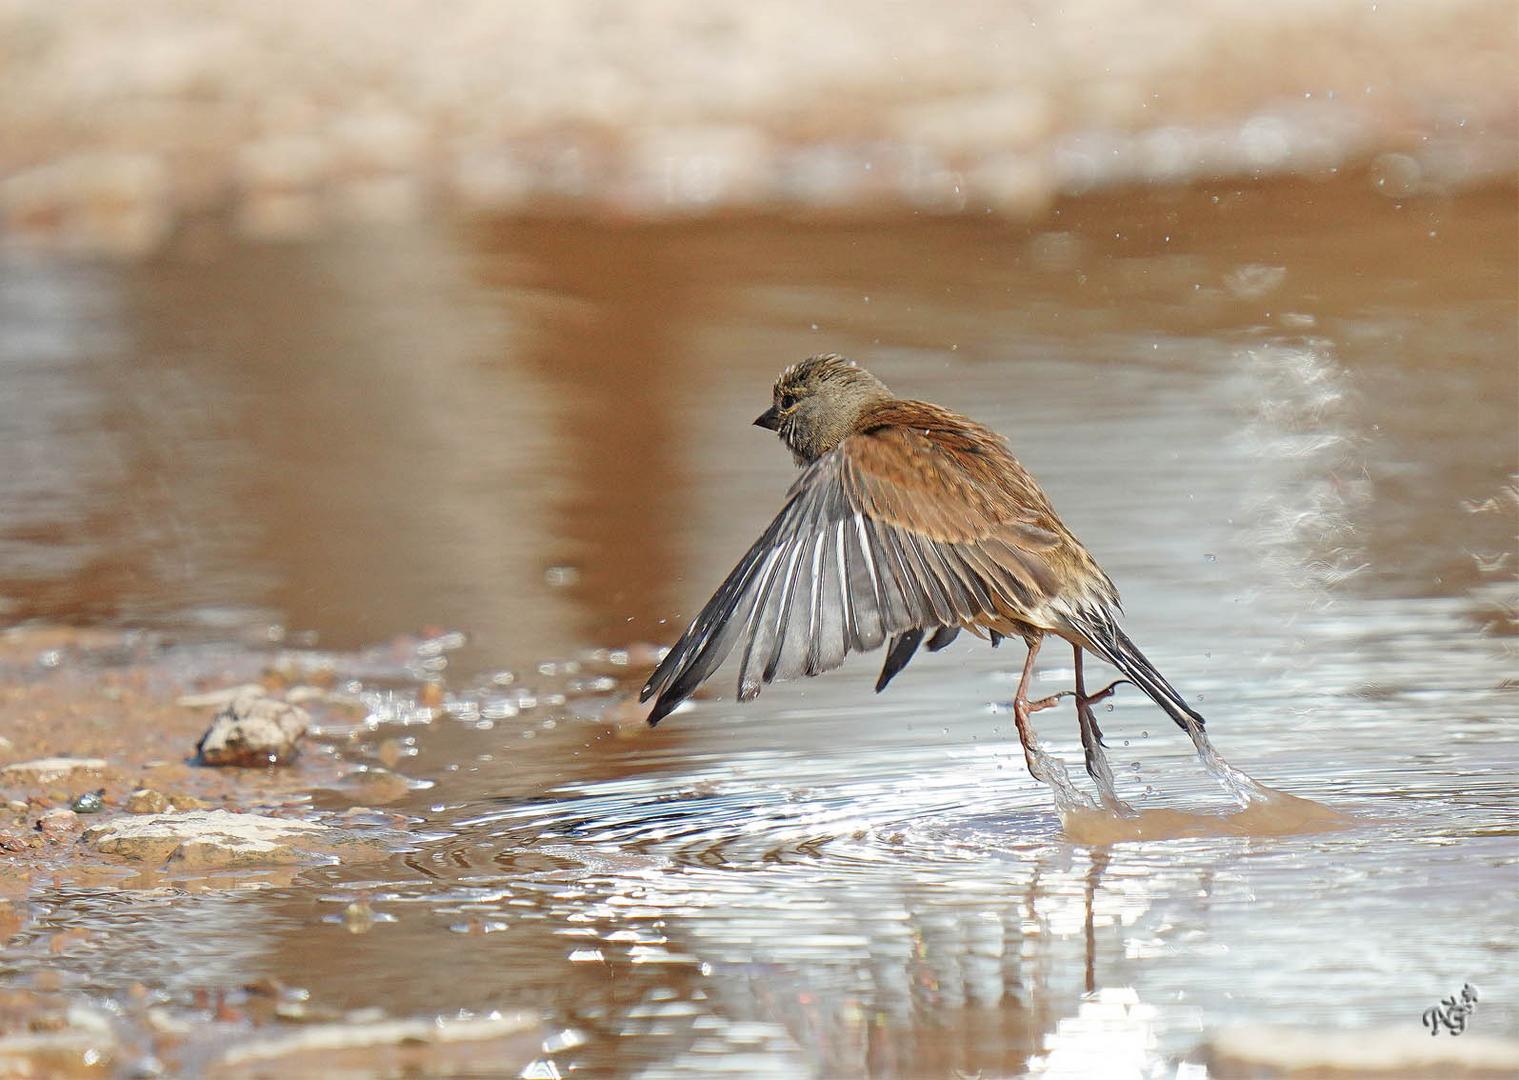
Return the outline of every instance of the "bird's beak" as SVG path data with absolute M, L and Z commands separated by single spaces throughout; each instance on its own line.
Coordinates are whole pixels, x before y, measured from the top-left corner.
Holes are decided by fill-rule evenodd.
M 754 425 L 773 431 L 777 431 L 780 425 L 780 418 L 776 409 L 773 405 L 753 421 Z

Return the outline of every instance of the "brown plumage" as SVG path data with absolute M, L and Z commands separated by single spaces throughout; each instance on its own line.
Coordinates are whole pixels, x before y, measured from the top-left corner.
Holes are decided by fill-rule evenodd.
M 890 644 L 878 691 L 909 661 L 927 633 L 930 651 L 945 647 L 964 629 L 997 643 L 1005 636 L 1021 636 L 1030 649 L 1013 705 L 1031 771 L 1043 776 L 1028 716 L 1065 695 L 1029 702 L 1026 691 L 1042 637 L 1054 633 L 1075 647 L 1077 709 L 1088 770 L 1111 803 L 1117 802 L 1091 705 L 1111 694 L 1117 683 L 1089 696 L 1082 681 L 1082 650 L 1090 651 L 1123 672 L 1196 740 L 1204 723 L 1118 627 L 1119 597 L 1113 583 L 1059 518 L 1043 491 L 996 434 L 964 417 L 929 403 L 899 399 L 871 374 L 832 354 L 808 358 L 783 372 L 775 384 L 772 407 L 754 422 L 777 432 L 803 468 L 782 509 L 649 678 L 640 700 L 659 695 L 647 721 L 653 726 L 700 686 L 736 648 L 740 648 L 738 697 L 748 701 L 773 679 L 816 674 L 839 666 L 847 654 Z

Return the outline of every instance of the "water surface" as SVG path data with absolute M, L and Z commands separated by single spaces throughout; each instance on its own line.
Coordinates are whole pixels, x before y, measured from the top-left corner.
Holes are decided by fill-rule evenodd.
M 1077 1075 L 1096 1053 L 1111 1071 L 1167 1068 L 1234 1023 L 1418 1031 L 1421 1012 L 1470 981 L 1483 992 L 1474 1031 L 1519 1033 L 1515 686 L 1516 232 L 1512 190 L 1397 203 L 1347 181 L 1071 202 L 1035 226 L 931 217 L 841 225 L 767 219 L 641 227 L 553 220 L 478 220 L 287 247 L 226 247 L 200 239 L 132 271 L 13 259 L 0 267 L 1 433 L 16 462 L 0 479 L 0 588 L 11 617 L 144 623 L 217 640 L 276 622 L 343 650 L 430 625 L 466 632 L 446 671 L 453 713 L 400 731 L 418 750 L 401 768 L 434 784 L 392 807 L 415 817 L 416 847 L 379 868 L 326 868 L 264 891 L 105 894 L 60 885 L 37 929 L 85 919 L 110 929 L 90 953 L 58 962 L 70 987 L 115 994 L 135 980 L 179 994 L 272 974 L 332 1008 L 373 1006 L 396 1015 L 525 1007 L 580 1035 L 544 1059 L 592 1075 Z M 877 698 L 878 655 L 735 706 L 729 676 L 651 733 L 626 701 L 646 671 L 616 650 L 671 640 L 778 506 L 793 466 L 770 434 L 748 426 L 782 365 L 822 349 L 855 355 L 898 391 L 962 409 L 1003 432 L 1122 590 L 1134 638 L 1206 715 L 1220 751 L 1263 782 L 1354 816 L 1349 828 L 1289 835 L 1223 834 L 1102 845 L 1073 841 L 1024 767 L 1007 707 L 1023 651 L 968 643 L 919 659 Z M 1226 802 L 1165 716 L 1128 689 L 1102 714 L 1121 794 L 1142 810 L 1220 811 Z M 1062 708 L 1035 716 L 1041 736 L 1083 782 L 1074 716 Z M 332 915 L 358 895 L 390 920 L 357 935 Z M 1068 685 L 1070 657 L 1053 645 L 1042 655 L 1037 690 Z

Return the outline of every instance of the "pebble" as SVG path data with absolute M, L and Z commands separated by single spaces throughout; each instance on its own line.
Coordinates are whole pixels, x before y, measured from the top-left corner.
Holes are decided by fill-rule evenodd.
M 45 835 L 58 835 L 71 832 L 80 826 L 79 815 L 73 810 L 62 808 L 47 811 L 40 816 L 36 828 Z
M 354 792 L 357 797 L 367 803 L 382 804 L 396 801 L 408 795 L 411 789 L 410 783 L 404 776 L 379 767 L 367 767 L 352 774 L 358 782 Z
M 95 791 L 82 794 L 73 800 L 71 808 L 75 813 L 82 814 L 100 813 L 104 807 L 104 789 L 99 789 Z
M 129 813 L 138 814 L 155 814 L 162 813 L 169 809 L 170 801 L 163 793 L 147 788 L 135 790 L 129 795 L 126 805 L 126 809 Z
M 100 772 L 109 765 L 104 759 L 66 758 L 59 757 L 35 760 L 11 764 L 0 769 L 0 778 L 7 782 L 40 785 L 50 784 L 78 774 Z
M 297 744 L 309 728 L 310 716 L 301 708 L 265 695 L 262 690 L 246 689 L 226 704 L 197 744 L 200 760 L 205 765 L 246 767 L 290 764 L 298 754 Z

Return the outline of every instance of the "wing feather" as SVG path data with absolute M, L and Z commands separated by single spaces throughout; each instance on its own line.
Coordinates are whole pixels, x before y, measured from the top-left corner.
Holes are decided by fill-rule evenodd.
M 929 649 L 943 648 L 965 626 L 998 638 L 1018 626 L 1057 628 L 1051 603 L 1061 582 L 1075 576 L 1089 593 L 1117 605 L 1116 592 L 1056 516 L 1038 487 L 995 435 L 961 417 L 918 402 L 881 405 L 879 423 L 867 425 L 805 468 L 776 518 L 728 577 L 648 680 L 640 699 L 659 695 L 648 720 L 656 723 L 704 682 L 742 641 L 737 694 L 747 701 L 771 681 L 832 670 L 849 654 L 893 643 L 878 688 L 904 667 L 930 629 Z

